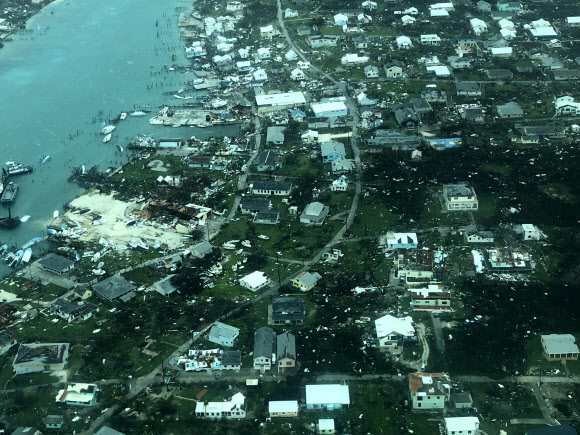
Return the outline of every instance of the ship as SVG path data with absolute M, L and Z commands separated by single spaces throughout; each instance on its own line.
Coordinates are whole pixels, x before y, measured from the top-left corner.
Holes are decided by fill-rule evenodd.
M 14 161 L 7 161 L 6 163 L 8 175 L 12 176 L 15 175 L 27 174 L 32 172 L 34 167 L 30 166 L 25 166 L 19 163 L 15 163 Z
M 13 229 L 20 225 L 21 221 L 18 217 L 12 218 L 10 209 L 8 209 L 9 213 L 8 217 L 0 217 L 0 229 Z
M 0 198 L 0 202 L 3 204 L 13 203 L 15 200 L 17 196 L 19 188 L 19 185 L 12 182 L 8 182 L 10 183 L 6 184 L 3 192 L 1 197 Z

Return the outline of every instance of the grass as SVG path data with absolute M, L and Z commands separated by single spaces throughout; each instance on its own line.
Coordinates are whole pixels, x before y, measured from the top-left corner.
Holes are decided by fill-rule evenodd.
M 356 216 L 353 225 L 348 229 L 353 235 L 360 237 L 384 234 L 387 230 L 395 230 L 399 224 L 399 215 L 390 211 L 388 205 L 378 198 L 369 197 L 367 198 L 361 198 L 357 208 Z
M 430 200 L 425 206 L 421 221 L 422 226 L 427 228 L 441 226 L 463 226 L 470 223 L 466 212 L 455 212 L 443 213 L 439 200 Z
M 474 401 L 473 406 L 477 408 L 484 418 L 492 418 L 500 420 L 507 420 L 515 418 L 542 418 L 542 414 L 537 404 L 537 402 L 529 386 L 517 384 L 505 384 L 500 387 L 498 383 L 475 383 L 470 385 L 472 396 Z

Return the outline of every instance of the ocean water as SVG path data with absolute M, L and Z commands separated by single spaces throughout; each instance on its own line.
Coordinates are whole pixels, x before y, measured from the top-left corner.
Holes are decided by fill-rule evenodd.
M 127 154 L 118 153 L 116 145 L 126 146 L 137 134 L 152 134 L 156 137 L 204 137 L 236 134 L 226 127 L 220 129 L 172 128 L 149 125 L 148 119 L 165 104 L 178 104 L 178 99 L 164 93 L 181 89 L 187 80 L 179 69 L 171 71 L 172 65 L 189 66 L 177 26 L 179 13 L 191 10 L 192 1 L 130 0 L 62 0 L 47 7 L 27 23 L 27 31 L 18 34 L 0 50 L 0 99 L 2 103 L 2 114 L 0 118 L 0 166 L 9 159 L 35 168 L 32 174 L 12 178 L 20 184 L 19 194 L 11 209 L 13 216 L 31 215 L 30 219 L 13 231 L 0 230 L 0 242 L 20 246 L 33 237 L 44 237 L 55 210 L 62 212 L 62 206 L 82 192 L 79 187 L 66 181 L 73 167 L 83 164 L 88 168 L 98 164 L 102 168 L 117 166 L 127 159 Z M 110 142 L 104 145 L 100 131 L 103 123 L 115 118 L 123 111 L 128 112 L 140 109 L 154 112 L 144 117 L 131 117 L 119 122 Z M 10 270 L 1 263 L 0 275 L 5 275 Z M 0 215 L 7 216 L 8 208 L 2 205 Z M 51 159 L 46 163 L 40 163 L 47 154 Z

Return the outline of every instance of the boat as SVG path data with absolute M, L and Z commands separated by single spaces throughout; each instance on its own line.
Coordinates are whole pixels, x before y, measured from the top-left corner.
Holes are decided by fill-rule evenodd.
M 25 250 L 39 243 L 43 240 L 41 237 L 36 237 L 25 243 L 22 247 L 22 249 Z
M 146 112 L 142 111 L 135 111 L 131 113 L 130 112 L 130 116 L 145 116 L 146 114 Z
M 116 128 L 116 127 L 112 125 L 108 125 L 103 128 L 102 127 L 101 134 L 106 135 L 107 135 L 113 132 Z
M 116 147 L 118 151 L 122 153 L 124 149 L 123 148 L 122 146 L 118 145 Z
M 26 215 L 24 216 L 19 220 L 23 223 L 27 221 L 28 221 L 31 216 L 30 215 Z
M 233 272 L 237 271 L 238 267 L 238 266 L 239 265 L 235 264 L 233 265 L 232 266 L 232 271 L 235 271 Z
M 30 261 L 32 254 L 32 250 L 33 249 L 29 248 L 25 250 L 23 255 L 22 258 L 21 262 L 24 264 L 28 263 Z
M 103 143 L 106 143 L 110 141 L 112 137 L 111 133 L 107 134 L 103 139 Z
M 6 164 L 8 168 L 7 171 L 9 175 L 18 175 L 31 173 L 33 171 L 33 167 L 31 166 L 23 166 L 23 165 L 19 163 L 15 163 L 14 161 L 7 161 Z
M 42 164 L 47 163 L 50 159 L 52 157 L 48 156 L 45 156 L 42 161 Z
M 76 253 L 75 256 L 76 261 L 80 261 L 81 259 L 81 255 L 78 253 Z
M 10 183 L 6 184 L 0 200 L 1 203 L 11 203 L 15 201 L 19 189 L 19 185 L 12 182 L 8 182 Z
M 98 269 L 102 269 L 103 265 L 104 267 L 104 262 L 99 262 L 97 266 Z
M 18 217 L 14 218 L 11 216 L 11 212 L 9 207 L 9 213 L 8 217 L 0 217 L 0 229 L 12 229 L 17 227 L 21 222 L 19 218 Z
M 126 112 L 122 112 L 120 115 L 119 119 L 121 120 L 125 120 L 127 116 L 127 113 Z
M 258 238 L 264 240 L 268 240 L 269 238 L 268 236 L 264 235 L 258 235 Z
M 92 272 L 96 275 L 101 276 L 105 274 L 106 272 L 104 270 L 98 269 L 92 269 Z
M 241 245 L 248 248 L 251 248 L 251 244 L 249 240 L 245 240 L 241 242 Z
M 234 250 L 236 249 L 235 245 L 227 243 L 224 243 L 222 246 L 223 249 L 230 250 Z
M 8 245 L 6 244 L 2 244 L 4 245 L 0 246 L 0 254 L 4 253 L 8 248 Z
M 56 235 L 57 233 L 57 231 L 56 230 L 51 228 L 47 228 L 47 235 Z
M 59 214 L 59 211 L 57 210 L 56 209 L 53 213 L 53 217 L 54 219 L 58 218 Z
M 15 257 L 15 253 L 13 252 L 11 252 L 7 254 L 7 255 L 4 259 L 4 260 L 6 263 L 10 263 L 14 258 Z
M 11 267 L 15 267 L 21 260 L 24 254 L 24 250 L 20 250 L 15 253 L 13 258 L 9 265 Z

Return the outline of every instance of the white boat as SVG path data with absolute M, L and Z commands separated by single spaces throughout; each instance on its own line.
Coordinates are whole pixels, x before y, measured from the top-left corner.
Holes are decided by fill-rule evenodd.
M 26 215 L 24 216 L 19 220 L 23 223 L 27 221 L 31 216 L 30 215 Z
M 53 218 L 56 218 L 54 219 L 58 218 L 59 214 L 59 212 L 60 211 L 56 210 L 53 212 Z
M 101 258 L 101 254 L 97 252 L 97 253 L 94 254 L 92 258 L 92 262 L 96 262 L 97 261 Z
M 245 240 L 241 242 L 241 245 L 248 248 L 251 248 L 251 244 L 249 240 Z
M 20 250 L 15 253 L 13 258 L 10 264 L 10 267 L 13 267 L 17 265 L 21 260 L 24 254 L 24 250 Z
M 42 164 L 46 163 L 50 160 L 50 156 L 45 156 L 42 161 Z
M 124 150 L 122 146 L 118 145 L 116 147 L 118 151 L 122 153 Z
M 127 116 L 127 113 L 126 112 L 122 112 L 120 115 L 120 120 L 125 120 Z
M 102 269 L 103 265 L 104 267 L 104 262 L 99 262 L 97 266 L 98 269 Z
M 258 238 L 264 240 L 268 240 L 269 238 L 268 236 L 264 235 L 258 235 Z
M 21 249 L 26 250 L 31 247 L 41 242 L 42 240 L 42 238 L 41 237 L 37 237 L 32 239 L 23 245 Z
M 92 272 L 96 275 L 101 276 L 105 274 L 106 272 L 104 270 L 98 269 L 93 269 Z
M 225 242 L 222 246 L 223 249 L 230 250 L 235 250 L 236 248 L 236 246 L 232 244 L 226 243 Z
M 112 137 L 112 134 L 110 133 L 106 135 L 103 139 L 103 143 L 106 143 L 110 141 Z
M 236 265 L 235 263 L 233 266 L 232 264 L 232 269 L 234 272 L 237 271 L 238 267 L 237 263 Z
M 28 263 L 30 261 L 32 254 L 32 250 L 33 249 L 29 248 L 25 250 L 23 255 L 22 258 L 21 262 L 24 264 Z
M 130 112 L 130 116 L 145 116 L 146 114 L 146 112 L 142 111 L 135 111 L 131 113 Z
M 101 134 L 106 135 L 113 132 L 116 128 L 116 127 L 112 125 L 107 125 L 109 126 L 105 126 L 101 131 Z

